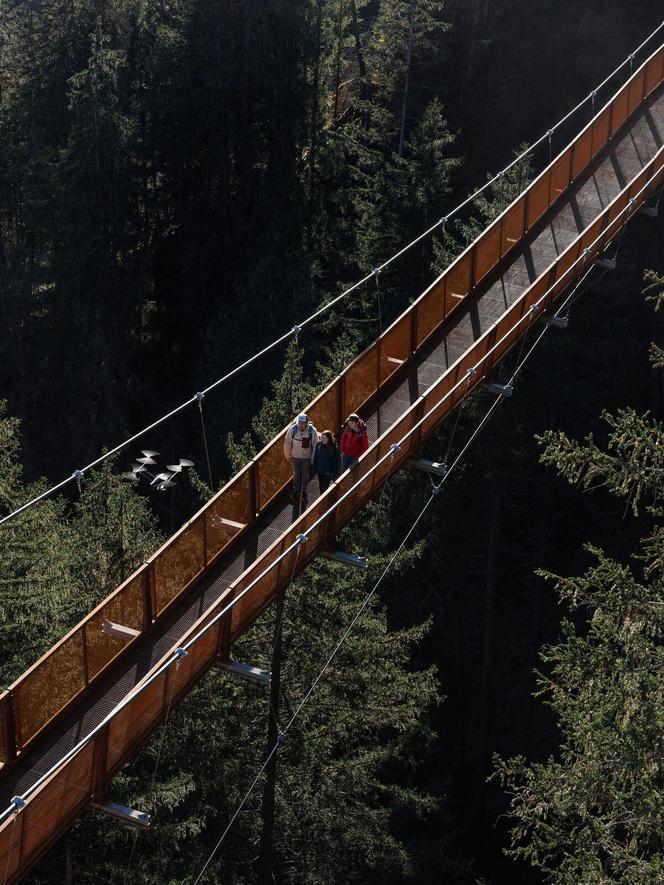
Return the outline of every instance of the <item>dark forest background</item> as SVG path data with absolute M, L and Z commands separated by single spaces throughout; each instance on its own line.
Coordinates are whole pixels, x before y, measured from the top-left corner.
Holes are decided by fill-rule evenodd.
M 0 505 L 4 514 L 168 411 L 286 331 L 440 218 L 577 104 L 661 22 L 660 2 L 603 0 L 241 0 L 0 0 L 0 402 Z M 638 216 L 621 239 L 616 271 L 593 273 L 573 309 L 568 330 L 547 334 L 508 400 L 450 479 L 279 756 L 274 843 L 266 873 L 260 788 L 209 869 L 209 881 L 492 883 L 664 881 L 660 715 L 653 700 L 661 690 L 660 514 L 661 368 L 649 345 L 661 340 L 662 219 Z M 117 801 L 151 811 L 155 825 L 138 837 L 89 812 L 29 876 L 31 882 L 190 882 L 200 870 L 260 764 L 265 742 L 266 694 L 210 673 L 153 741 L 113 782 Z M 191 408 L 140 442 L 173 458 L 192 457 L 198 471 L 166 496 L 135 488 L 120 480 L 138 446 L 87 477 L 81 490 L 38 506 L 0 536 L 0 616 L 3 688 L 102 598 L 197 507 L 210 489 L 198 412 Z M 301 350 L 275 350 L 204 400 L 213 487 L 219 489 L 245 455 L 267 439 L 417 295 L 500 207 L 496 196 L 381 274 L 381 316 L 372 282 L 300 337 Z M 346 530 L 344 545 L 372 557 L 368 576 L 349 575 L 330 562 L 313 565 L 293 588 L 284 608 L 283 706 L 293 709 L 427 498 L 428 480 L 403 474 Z M 492 400 L 478 393 L 450 427 L 428 440 L 424 454 L 437 460 L 460 449 Z M 274 617 L 269 611 L 237 650 L 239 657 L 269 667 Z M 547 147 L 505 184 L 514 194 L 548 157 Z M 554 154 L 591 117 L 588 104 L 552 142 Z M 629 683 L 613 684 L 617 661 L 636 657 Z

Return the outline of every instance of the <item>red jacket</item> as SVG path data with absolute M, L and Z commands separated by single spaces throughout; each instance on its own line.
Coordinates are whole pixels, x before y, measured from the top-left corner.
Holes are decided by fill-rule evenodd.
M 351 429 L 347 423 L 345 426 L 341 438 L 339 446 L 340 452 L 353 459 L 358 459 L 368 448 L 368 437 L 365 423 L 360 420 L 357 432 Z

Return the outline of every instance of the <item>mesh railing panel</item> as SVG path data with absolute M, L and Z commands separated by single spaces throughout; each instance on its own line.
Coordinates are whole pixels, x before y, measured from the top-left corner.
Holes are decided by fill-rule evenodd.
M 87 654 L 88 682 L 113 660 L 113 658 L 127 647 L 127 641 L 108 636 L 103 631 L 104 620 L 140 631 L 145 627 L 145 591 L 146 569 L 139 572 L 112 597 L 110 601 L 94 614 L 85 624 L 85 639 Z
M 606 107 L 597 118 L 593 124 L 592 129 L 592 158 L 605 146 L 609 139 L 610 121 L 610 107 Z
M 550 173 L 545 173 L 537 179 L 528 192 L 527 229 L 531 229 L 544 214 L 550 205 L 549 199 Z
M 361 355 L 348 369 L 344 377 L 344 406 L 346 414 L 343 419 L 350 413 L 360 408 L 376 391 L 378 387 L 378 347 L 375 343 Z
M 30 802 L 19 815 L 24 817 L 21 850 L 21 862 L 24 867 L 41 851 L 45 842 L 49 842 L 68 819 L 87 803 L 91 795 L 94 751 L 94 745 L 90 743 L 82 748 L 78 753 L 31 798 Z
M 502 236 L 501 247 L 501 252 L 503 256 L 522 238 L 525 230 L 525 198 L 521 197 L 516 203 L 507 210 L 503 218 L 501 232 Z
M 0 825 L 0 876 L 2 876 L 2 882 L 12 883 L 22 867 L 21 848 L 24 814 L 16 814 Z
M 592 129 L 587 129 L 579 138 L 575 143 L 573 147 L 572 160 L 572 177 L 576 178 L 585 167 L 590 163 L 592 155 Z
M 611 122 L 611 135 L 614 135 L 625 122 L 628 115 L 628 95 L 627 90 L 623 89 L 618 94 L 613 101 L 611 105 L 612 109 Z
M 256 468 L 258 472 L 258 511 L 261 512 L 284 487 L 289 482 L 292 475 L 291 467 L 284 457 L 284 439 L 286 430 L 263 451 L 256 463 Z
M 565 151 L 554 163 L 551 168 L 550 179 L 550 189 L 551 199 L 554 200 L 567 188 L 570 182 L 571 166 L 571 157 L 569 151 Z
M 153 561 L 155 587 L 156 609 L 155 615 L 159 615 L 205 568 L 205 519 L 203 514 L 194 518 L 161 552 Z
M 277 569 L 271 569 L 247 594 L 238 600 L 232 610 L 231 625 L 232 637 L 235 637 L 250 625 L 256 617 L 276 592 L 277 584 Z M 275 561 L 284 549 L 284 543 L 281 539 L 280 542 L 269 548 L 263 556 L 255 562 L 254 567 L 261 563 L 260 568 L 252 567 L 244 574 L 241 580 L 237 585 L 237 592 L 240 593 L 262 570 Z
M 340 413 L 340 383 L 338 379 L 337 381 L 315 400 L 313 404 L 309 407 L 308 412 L 310 419 L 314 424 L 319 432 L 329 430 L 336 436 L 343 419 Z
M 449 269 L 446 276 L 447 291 L 450 296 L 458 298 L 466 297 L 472 286 L 473 250 L 469 250 L 460 257 Z
M 399 319 L 386 333 L 381 342 L 380 384 L 382 384 L 398 369 L 401 364 L 411 356 L 412 319 L 410 314 L 406 314 Z M 441 286 L 432 297 L 441 298 Z
M 657 88 L 664 78 L 664 52 L 660 52 L 654 57 L 649 60 L 646 66 L 645 83 L 645 89 L 644 94 L 646 98 Z
M 221 553 L 243 528 L 253 520 L 250 504 L 251 500 L 251 485 L 254 480 L 254 465 L 249 465 L 228 484 L 212 501 L 205 511 L 206 550 L 207 562 L 211 562 Z
M 628 115 L 630 115 L 640 104 L 643 99 L 645 86 L 645 70 L 641 70 L 636 75 L 633 80 L 629 83 L 627 91 L 628 93 Z
M 13 690 L 17 735 L 17 745 L 20 750 L 55 715 L 74 697 L 86 687 L 84 631 L 80 625 L 70 636 L 64 639 L 44 658 L 35 666 Z
M 106 766 L 108 777 L 112 775 L 126 757 L 133 751 L 143 734 L 147 733 L 154 724 L 158 722 L 166 708 L 168 697 L 165 692 L 167 674 L 163 673 L 138 695 L 134 696 L 130 702 L 118 713 L 113 717 L 109 724 L 108 747 Z
M 8 706 L 10 701 L 10 694 L 6 691 L 0 694 L 0 765 L 4 764 L 10 757 L 10 723 Z
M 476 286 L 500 261 L 501 253 L 501 238 L 502 222 L 491 226 L 487 232 L 487 235 L 480 240 L 475 249 L 476 254 L 475 261 L 475 282 Z
M 444 318 L 446 305 L 448 298 L 447 292 L 448 284 L 447 278 L 443 277 L 438 283 L 434 284 L 416 304 L 415 310 L 416 314 L 416 346 L 420 346 L 438 326 Z

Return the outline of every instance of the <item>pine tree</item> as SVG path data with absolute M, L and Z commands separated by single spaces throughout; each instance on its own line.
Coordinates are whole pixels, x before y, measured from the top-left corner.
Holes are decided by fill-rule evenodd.
M 529 861 L 557 883 L 616 881 L 629 883 L 661 881 L 664 871 L 662 763 L 664 756 L 664 719 L 661 706 L 664 621 L 664 533 L 661 526 L 664 473 L 661 451 L 664 441 L 664 428 L 659 422 L 626 408 L 613 416 L 605 414 L 609 429 L 605 445 L 590 436 L 581 444 L 560 433 L 549 432 L 542 437 L 542 462 L 555 466 L 562 476 L 591 492 L 602 488 L 623 501 L 624 513 L 651 523 L 628 564 L 592 545 L 586 549 L 593 562 L 579 578 L 547 575 L 574 616 L 564 622 L 561 640 L 543 649 L 544 670 L 539 675 L 540 690 L 557 715 L 561 739 L 560 756 L 538 763 L 522 757 L 496 760 L 496 774 L 511 795 L 511 812 L 515 822 L 509 855 Z

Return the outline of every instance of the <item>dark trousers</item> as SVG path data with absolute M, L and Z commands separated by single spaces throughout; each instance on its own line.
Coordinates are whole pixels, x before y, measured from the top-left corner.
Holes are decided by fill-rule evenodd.
M 325 492 L 329 486 L 332 478 L 330 474 L 318 474 L 319 489 L 321 494 Z
M 357 463 L 358 459 L 352 457 L 344 453 L 342 453 L 341 457 L 342 471 L 352 467 Z

